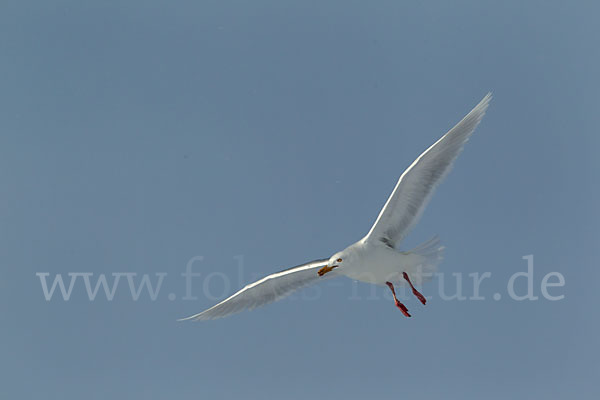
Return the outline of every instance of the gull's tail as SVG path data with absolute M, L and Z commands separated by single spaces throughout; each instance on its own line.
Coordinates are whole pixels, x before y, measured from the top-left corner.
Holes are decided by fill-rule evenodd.
M 420 285 L 423 283 L 431 280 L 437 270 L 437 267 L 443 258 L 444 246 L 442 246 L 439 237 L 435 236 L 433 238 L 410 250 L 402 253 L 411 256 L 407 269 L 411 269 L 408 272 L 411 278 L 416 285 Z

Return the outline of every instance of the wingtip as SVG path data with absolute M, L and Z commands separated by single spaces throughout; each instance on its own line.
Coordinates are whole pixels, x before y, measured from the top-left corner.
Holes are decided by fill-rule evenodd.
M 203 321 L 220 318 L 220 317 L 211 316 L 210 314 L 206 314 L 206 311 L 209 311 L 207 310 L 203 311 L 203 312 L 196 314 L 192 315 L 188 317 L 177 319 L 177 322 L 192 321 Z
M 181 322 L 186 321 L 195 320 L 197 316 L 196 315 L 192 315 L 192 316 L 181 318 L 176 320 L 177 322 Z
M 493 94 L 490 90 L 482 99 L 476 107 L 487 107 L 489 103 L 492 99 L 493 98 Z
M 476 117 L 479 122 L 482 119 L 486 112 L 490 102 L 493 96 L 491 91 L 489 91 L 480 101 L 473 109 L 468 115 L 468 116 L 472 115 Z

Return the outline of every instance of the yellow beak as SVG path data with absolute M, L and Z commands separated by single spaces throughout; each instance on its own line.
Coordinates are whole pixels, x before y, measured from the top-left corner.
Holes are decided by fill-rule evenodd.
M 335 268 L 337 268 L 337 266 L 331 266 L 333 267 L 327 266 L 325 266 L 318 271 L 318 275 L 321 276 L 322 276 L 331 271 Z

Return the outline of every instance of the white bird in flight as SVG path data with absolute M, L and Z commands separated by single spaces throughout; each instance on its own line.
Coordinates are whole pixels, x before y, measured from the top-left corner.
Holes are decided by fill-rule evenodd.
M 392 292 L 395 304 L 405 316 L 410 317 L 408 310 L 396 297 L 394 285 L 409 285 L 414 295 L 425 305 L 426 299 L 414 286 L 431 279 L 442 257 L 443 249 L 437 236 L 410 251 L 399 251 L 398 246 L 418 220 L 437 186 L 450 170 L 453 163 L 485 114 L 492 96 L 489 92 L 464 118 L 418 157 L 402 174 L 374 224 L 365 237 L 327 259 L 316 260 L 269 275 L 245 287 L 226 299 L 206 310 L 181 320 L 206 320 L 224 317 L 246 310 L 250 310 L 284 298 L 299 289 L 318 282 L 325 278 L 342 275 L 360 281 L 378 285 L 387 285 Z

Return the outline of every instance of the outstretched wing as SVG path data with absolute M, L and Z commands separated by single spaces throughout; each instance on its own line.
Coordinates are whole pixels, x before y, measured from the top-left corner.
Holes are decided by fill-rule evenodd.
M 265 277 L 258 281 L 246 286 L 233 295 L 212 307 L 202 312 L 180 320 L 205 320 L 221 318 L 246 310 L 250 310 L 279 300 L 289 295 L 295 291 L 329 277 L 333 277 L 335 273 L 330 273 L 321 277 L 316 273 L 319 269 L 327 265 L 328 259 L 314 261 L 284 270 Z
M 379 240 L 391 247 L 395 247 L 408 233 L 418 220 L 436 187 L 443 179 L 449 171 L 454 161 L 460 153 L 464 145 L 474 131 L 486 112 L 492 93 L 488 93 L 474 109 L 470 112 L 455 126 L 418 157 L 401 176 L 371 229 L 365 238 L 366 241 Z

